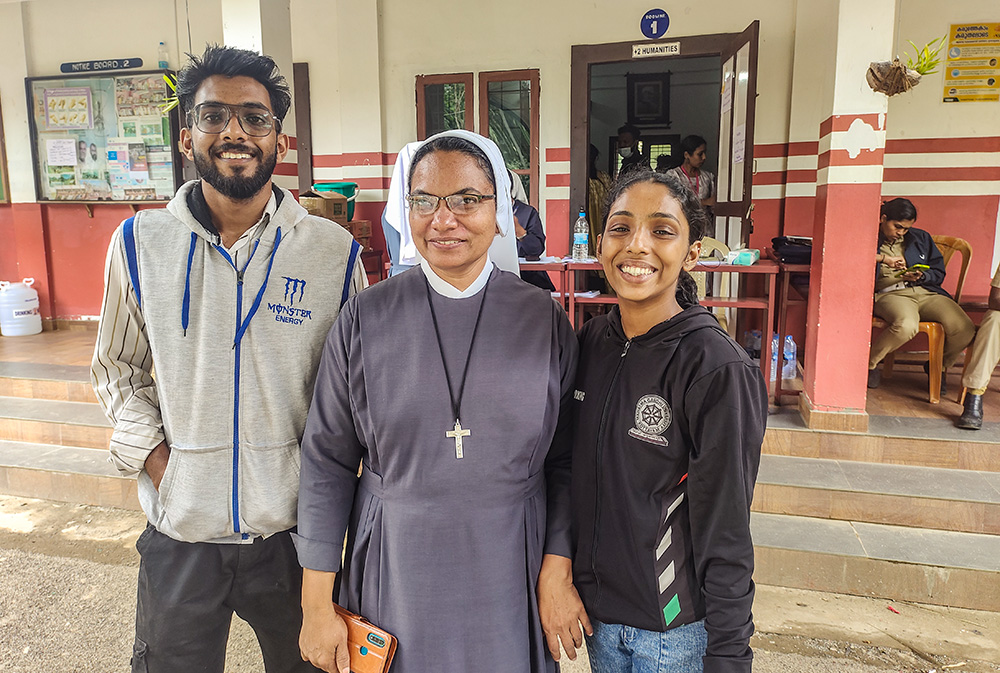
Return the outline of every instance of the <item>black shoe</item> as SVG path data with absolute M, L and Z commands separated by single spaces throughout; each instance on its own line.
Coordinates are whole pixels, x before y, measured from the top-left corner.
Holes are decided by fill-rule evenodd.
M 868 370 L 867 381 L 867 388 L 872 389 L 878 388 L 881 378 L 881 371 L 877 366 L 876 368 Z
M 945 396 L 947 392 L 947 387 L 946 378 L 947 372 L 943 370 L 941 374 L 940 387 L 940 392 L 941 396 Z M 924 362 L 923 367 L 924 372 L 930 377 L 930 367 L 929 362 Z
M 956 426 L 963 429 L 978 430 L 982 428 L 983 416 L 982 395 L 967 393 L 964 402 L 964 412 L 956 423 Z

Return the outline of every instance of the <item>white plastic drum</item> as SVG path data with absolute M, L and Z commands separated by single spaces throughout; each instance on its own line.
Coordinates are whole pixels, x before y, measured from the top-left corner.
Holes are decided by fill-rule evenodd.
M 30 287 L 34 282 L 34 278 L 26 278 L 18 284 L 0 280 L 0 333 L 4 336 L 20 336 L 37 334 L 42 331 L 42 326 L 38 293 Z

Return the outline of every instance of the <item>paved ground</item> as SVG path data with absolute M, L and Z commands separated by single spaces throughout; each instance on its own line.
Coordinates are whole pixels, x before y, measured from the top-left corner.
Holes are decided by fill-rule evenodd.
M 144 517 L 136 512 L 0 496 L 0 670 L 21 673 L 123 673 L 128 670 L 137 562 L 134 541 L 144 525 Z M 754 670 L 763 673 L 837 672 L 856 673 L 951 671 L 997 672 L 1000 666 L 986 662 L 1000 662 L 1000 615 L 996 614 L 760 586 L 755 607 L 758 630 L 753 643 L 756 653 Z M 226 668 L 230 673 L 263 673 L 259 651 L 249 627 L 235 620 Z M 563 666 L 564 673 L 586 673 L 585 657 Z

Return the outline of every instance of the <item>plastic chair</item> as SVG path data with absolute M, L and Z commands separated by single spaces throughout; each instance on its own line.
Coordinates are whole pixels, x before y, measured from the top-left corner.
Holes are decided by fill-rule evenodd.
M 920 321 L 917 331 L 928 336 L 929 400 L 933 405 L 940 402 L 940 385 L 943 362 L 944 330 L 940 322 Z M 972 253 L 971 245 L 966 241 L 956 236 L 931 236 L 943 257 L 945 268 L 957 250 L 961 255 L 962 261 L 955 293 L 955 301 L 959 303 Z M 891 377 L 894 361 L 894 353 L 888 353 L 883 362 L 883 375 L 887 378 Z M 885 329 L 889 324 L 877 317 L 873 317 L 872 327 Z M 964 397 L 964 389 L 959 396 Z
M 962 258 L 960 270 L 954 296 L 955 303 L 960 303 L 965 280 L 972 256 L 972 249 L 970 244 L 965 240 L 954 236 L 934 235 L 932 238 L 942 255 L 946 269 L 955 252 L 959 252 Z
M 712 259 L 716 252 L 720 253 L 721 259 L 725 260 L 730 251 L 729 247 L 717 239 L 709 237 L 703 237 L 700 259 Z M 699 299 L 704 299 L 707 295 L 707 278 L 708 272 L 697 271 L 690 273 L 695 281 Z M 716 307 L 711 309 L 719 322 L 721 327 L 728 332 L 728 321 L 725 308 Z M 719 291 L 724 297 L 729 295 L 729 273 L 721 273 L 720 275 Z

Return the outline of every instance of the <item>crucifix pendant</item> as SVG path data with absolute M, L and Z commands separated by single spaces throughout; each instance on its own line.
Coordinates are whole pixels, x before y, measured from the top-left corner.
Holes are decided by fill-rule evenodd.
M 464 457 L 463 448 L 463 437 L 470 436 L 472 431 L 462 428 L 459 420 L 456 419 L 454 430 L 445 432 L 447 438 L 454 438 L 455 444 L 456 459 L 461 459 Z

